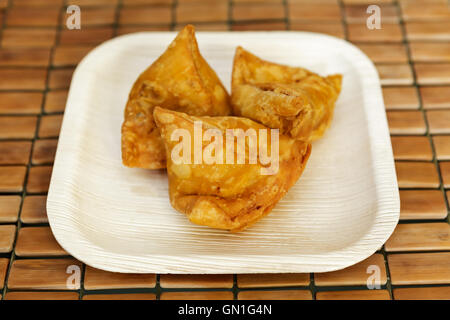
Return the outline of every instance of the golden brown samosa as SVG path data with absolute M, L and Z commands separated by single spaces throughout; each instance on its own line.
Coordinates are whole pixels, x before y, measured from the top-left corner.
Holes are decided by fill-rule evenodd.
M 230 114 L 231 110 L 229 102 L 229 96 L 216 74 L 200 54 L 194 32 L 194 26 L 186 25 L 180 32 L 164 53 L 146 70 L 141 74 L 132 87 L 125 110 L 125 119 L 122 126 L 122 159 L 125 166 L 151 169 L 166 168 L 164 147 L 153 118 L 153 110 L 155 106 L 159 106 L 188 113 L 194 115 L 209 115 L 214 116 Z
M 321 137 L 329 126 L 333 115 L 334 106 L 341 89 L 342 76 L 338 74 L 324 77 L 299 67 L 290 67 L 269 62 L 259 58 L 238 46 L 235 54 L 232 77 L 232 104 L 234 114 L 252 119 L 272 128 L 278 128 L 281 132 L 295 139 L 306 141 L 311 141 Z
M 234 232 L 243 230 L 270 212 L 276 204 L 296 182 L 302 173 L 311 152 L 311 144 L 282 135 L 278 135 L 278 130 L 272 130 L 249 119 L 238 117 L 195 117 L 182 113 L 156 107 L 154 111 L 154 118 L 159 129 L 166 148 L 166 152 L 170 202 L 175 209 L 186 214 L 191 222 L 202 225 Z M 202 143 L 196 147 L 193 137 L 199 132 L 199 123 L 203 134 Z M 195 161 L 195 148 L 202 151 L 202 161 Z M 239 129 L 245 143 L 238 146 Z M 190 141 L 184 150 L 180 148 L 186 141 Z M 270 154 L 273 161 L 268 162 L 265 156 Z M 258 147 L 257 154 L 254 153 L 255 143 Z M 247 140 L 242 133 L 249 133 Z M 207 137 L 209 131 L 216 134 Z M 254 130 L 254 139 L 249 138 Z M 211 155 L 215 162 L 208 161 Z M 260 152 L 266 146 L 266 153 Z M 211 143 L 217 143 L 213 149 Z M 239 156 L 243 161 L 239 164 Z M 187 135 L 190 140 L 185 140 Z

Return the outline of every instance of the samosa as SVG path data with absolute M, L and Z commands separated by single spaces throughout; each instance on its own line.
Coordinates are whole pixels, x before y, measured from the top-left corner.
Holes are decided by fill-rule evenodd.
M 298 67 L 291 67 L 270 62 L 261 59 L 240 47 L 238 47 L 235 54 L 232 76 L 232 101 L 233 111 L 235 115 L 246 117 L 259 122 L 271 128 L 278 128 L 281 132 L 295 139 L 306 141 L 312 141 L 321 137 L 329 126 L 332 119 L 335 104 L 341 89 L 342 75 L 338 74 L 323 77 L 306 69 Z
M 163 54 L 149 67 L 141 74 L 132 87 L 125 110 L 125 117 L 122 127 L 122 159 L 125 166 L 152 169 L 166 168 L 166 163 L 164 147 L 160 135 L 153 118 L 153 110 L 155 106 L 159 106 L 170 109 L 185 112 L 192 115 L 206 115 L 217 116 L 230 114 L 231 110 L 229 96 L 216 74 L 201 55 L 196 40 L 193 26 L 187 25 L 179 33 Z
M 169 180 L 169 195 L 172 206 L 178 211 L 185 214 L 192 223 L 235 232 L 245 229 L 270 212 L 276 204 L 295 183 L 303 172 L 311 151 L 311 144 L 279 134 L 279 130 L 273 130 L 246 118 L 226 116 L 222 117 L 197 117 L 174 111 L 156 107 L 154 111 L 154 118 L 159 129 L 166 148 L 167 169 Z

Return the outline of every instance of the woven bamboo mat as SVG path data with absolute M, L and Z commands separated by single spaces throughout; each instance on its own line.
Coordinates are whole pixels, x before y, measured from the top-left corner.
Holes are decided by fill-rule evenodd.
M 289 299 L 450 299 L 450 227 L 448 219 L 450 190 L 450 6 L 447 1 L 389 0 L 236 0 L 232 1 L 218 0 L 0 0 L 0 295 L 5 299 Z M 108 273 L 88 267 L 70 257 L 55 241 L 48 225 L 45 208 L 46 195 L 68 88 L 74 68 L 84 55 L 98 44 L 117 35 L 139 31 L 177 30 L 187 23 L 194 23 L 198 30 L 300 30 L 326 33 L 349 40 L 361 48 L 376 64 L 381 77 L 396 163 L 401 199 L 401 220 L 393 235 L 380 251 L 364 261 L 344 270 L 322 274 L 225 275 L 140 275 Z M 66 7 L 72 3 L 81 7 L 81 30 L 69 30 L 66 26 Z M 373 3 L 381 9 L 381 29 L 370 30 L 365 24 L 370 14 L 366 10 Z M 382 284 L 379 289 L 369 290 L 366 283 L 371 275 L 378 276 Z

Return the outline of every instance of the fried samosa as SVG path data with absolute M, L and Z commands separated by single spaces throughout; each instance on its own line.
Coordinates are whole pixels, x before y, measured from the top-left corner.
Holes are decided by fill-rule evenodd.
M 153 118 L 153 110 L 155 106 L 159 106 L 188 113 L 194 115 L 206 115 L 217 116 L 230 114 L 231 108 L 228 94 L 216 74 L 200 54 L 194 32 L 194 26 L 186 25 L 180 32 L 164 53 L 146 70 L 141 74 L 132 87 L 125 110 L 125 119 L 122 126 L 122 159 L 125 166 L 152 169 L 165 168 L 166 164 L 164 146 Z
M 311 144 L 282 135 L 278 135 L 279 130 L 272 130 L 249 119 L 238 117 L 197 117 L 157 107 L 154 110 L 154 118 L 159 129 L 166 148 L 167 169 L 169 180 L 169 195 L 172 206 L 178 211 L 186 214 L 192 223 L 235 232 L 245 229 L 270 212 L 276 204 L 296 182 L 302 173 L 311 152 Z M 255 145 L 260 149 L 255 155 Z M 196 159 L 196 152 L 202 159 Z M 266 158 L 269 153 L 271 161 Z
M 240 47 L 238 47 L 235 55 L 232 76 L 232 107 L 235 115 L 246 117 L 259 122 L 271 128 L 278 128 L 282 134 L 288 135 L 293 138 L 305 141 L 312 141 L 321 137 L 329 126 L 333 115 L 334 106 L 341 89 L 342 76 L 338 74 L 322 77 L 303 68 L 286 66 L 264 61 Z

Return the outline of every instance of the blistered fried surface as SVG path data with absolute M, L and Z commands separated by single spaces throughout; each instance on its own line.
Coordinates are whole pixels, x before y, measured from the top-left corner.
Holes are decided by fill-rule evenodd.
M 322 77 L 303 68 L 296 68 L 277 64 L 265 61 L 238 47 L 235 54 L 232 79 L 232 102 L 234 114 L 252 119 L 272 128 L 278 128 L 282 133 L 299 140 L 310 141 L 321 137 L 329 126 L 332 118 L 335 104 L 341 89 L 342 75 L 333 75 L 326 77 Z
M 202 121 L 203 127 L 203 132 L 208 129 L 220 130 L 223 140 L 223 151 L 226 150 L 226 128 L 246 130 L 253 127 L 258 133 L 260 129 L 268 128 L 249 119 L 234 117 L 195 117 L 161 108 L 155 108 L 154 117 L 166 147 L 167 157 L 167 167 L 169 179 L 169 193 L 172 206 L 177 210 L 186 214 L 191 222 L 215 228 L 237 231 L 243 230 L 270 212 L 275 205 L 298 179 L 303 171 L 311 150 L 310 144 L 281 135 L 279 139 L 279 168 L 276 174 L 268 175 L 261 174 L 261 168 L 269 165 L 262 165 L 258 156 L 257 163 L 249 164 L 248 153 L 249 143 L 246 139 L 245 151 L 246 150 L 245 164 L 226 164 L 226 151 L 223 155 L 223 164 L 208 164 L 204 163 L 194 164 L 193 158 L 190 164 L 181 163 L 177 165 L 172 158 L 172 151 L 179 141 L 171 141 L 171 135 L 177 129 L 187 129 L 194 138 L 194 121 Z M 267 138 L 269 155 L 272 149 L 270 131 Z M 235 143 L 234 148 L 234 159 L 237 159 L 237 148 Z M 192 142 L 191 154 L 194 155 L 194 146 Z M 209 144 L 204 142 L 203 149 Z M 258 134 L 258 144 L 260 138 Z
M 125 166 L 153 169 L 162 168 L 166 166 L 164 147 L 161 140 L 160 135 L 153 118 L 153 109 L 157 106 L 180 111 L 195 115 L 209 115 L 213 116 L 228 115 L 231 111 L 228 94 L 215 73 L 200 54 L 192 25 L 188 25 L 181 31 L 163 54 L 146 70 L 141 74 L 132 87 L 125 110 L 125 118 L 122 128 L 122 159 Z

